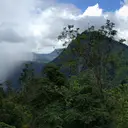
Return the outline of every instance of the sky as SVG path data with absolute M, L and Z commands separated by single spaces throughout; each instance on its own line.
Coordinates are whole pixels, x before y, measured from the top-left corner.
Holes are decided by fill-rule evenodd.
M 48 53 L 54 50 L 54 48 L 61 48 L 63 44 L 56 39 L 66 25 L 72 24 L 80 28 L 81 32 L 82 31 L 88 28 L 88 24 L 93 25 L 97 28 L 105 24 L 107 18 L 116 24 L 115 28 L 118 32 L 117 38 L 126 38 L 126 44 L 128 44 L 128 4 L 128 0 L 98 0 L 0 0 L 0 58 L 0 80 L 5 79 L 9 73 L 11 71 L 23 61 L 28 61 L 33 60 L 32 52 L 41 53 Z
M 122 1 L 118 0 L 58 0 L 58 2 L 68 3 L 72 3 L 73 4 L 77 7 L 81 9 L 82 11 L 86 11 L 84 10 L 89 6 L 93 6 L 98 3 L 103 10 L 104 11 L 115 11 L 115 10 L 120 8 L 120 2 Z

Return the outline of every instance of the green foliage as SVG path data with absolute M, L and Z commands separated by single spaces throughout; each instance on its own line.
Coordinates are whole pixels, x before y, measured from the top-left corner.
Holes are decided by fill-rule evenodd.
M 0 122 L 0 128 L 16 128 L 13 126 L 11 126 L 2 122 Z
M 60 86 L 66 85 L 65 84 L 66 80 L 64 75 L 60 72 L 58 67 L 57 66 L 53 64 L 50 64 L 46 66 L 43 71 L 44 75 L 49 79 L 49 81 L 53 82 L 55 85 Z
M 2 101 L 2 106 L 0 108 L 0 121 L 6 123 L 10 125 L 15 126 L 19 128 L 23 126 L 22 125 L 25 123 L 28 123 L 31 118 L 31 115 L 30 115 L 28 110 L 23 106 L 16 104 L 13 102 L 5 100 Z
M 112 114 L 114 115 L 113 117 L 116 124 L 116 127 L 119 128 L 124 128 L 128 127 L 128 84 L 123 84 L 125 85 L 120 85 L 119 87 L 113 88 L 114 89 L 108 91 L 107 89 L 107 94 L 109 94 L 109 99 L 110 97 L 113 103 L 114 100 L 114 104 L 113 105 L 115 108 Z
M 106 128 L 112 125 L 113 121 L 109 112 L 109 110 L 107 107 L 105 95 L 101 94 L 101 93 L 97 87 L 93 85 L 90 84 L 93 82 L 86 81 L 89 77 L 88 75 L 90 74 L 83 75 L 85 76 L 81 75 L 77 78 L 72 78 L 70 82 L 70 84 L 68 88 L 63 87 L 59 90 L 57 91 L 62 94 L 62 98 L 59 97 L 55 100 L 51 101 L 44 107 L 39 111 L 40 113 L 37 117 L 35 123 L 37 125 L 35 126 L 40 128 L 44 126 L 45 127 L 52 128 L 61 127 L 65 128 L 78 127 L 84 128 L 82 127 L 99 127 Z M 80 84 L 83 83 L 82 85 Z
M 27 85 L 33 80 L 34 76 L 34 71 L 32 67 L 32 63 L 28 63 L 30 64 L 25 64 L 25 66 L 23 70 L 19 79 L 20 83 L 21 83 L 23 91 L 25 92 L 29 91 L 27 89 Z

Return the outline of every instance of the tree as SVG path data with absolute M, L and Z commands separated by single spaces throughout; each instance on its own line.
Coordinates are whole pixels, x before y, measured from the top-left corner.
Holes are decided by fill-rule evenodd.
M 120 86 L 114 88 L 110 90 L 107 90 L 105 91 L 107 95 L 106 95 L 109 101 L 111 101 L 112 106 L 113 106 L 110 110 L 111 114 L 113 117 L 113 118 L 115 125 L 116 128 L 127 128 L 128 126 L 128 85 L 126 84 L 122 85 L 118 85 Z
M 46 77 L 47 78 L 48 78 L 50 82 L 52 82 L 59 87 L 64 86 L 66 83 L 66 79 L 63 73 L 60 72 L 58 67 L 56 65 L 52 64 L 48 64 L 43 70 L 43 72 Z
M 25 66 L 23 70 L 22 71 L 21 75 L 19 79 L 20 83 L 21 83 L 22 89 L 25 93 L 27 93 L 29 84 L 31 84 L 33 79 L 34 79 L 34 71 L 32 67 L 32 63 L 28 63 L 30 64 L 25 64 Z
M 20 128 L 25 124 L 30 122 L 28 121 L 31 120 L 31 114 L 29 110 L 25 109 L 25 106 L 20 105 L 15 103 L 15 102 L 10 101 L 10 99 L 3 99 L 2 104 L 0 107 L 0 122 L 4 122 L 4 123 Z

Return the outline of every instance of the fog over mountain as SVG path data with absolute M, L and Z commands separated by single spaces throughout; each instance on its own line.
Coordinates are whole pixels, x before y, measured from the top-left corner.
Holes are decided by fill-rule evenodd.
M 123 38 L 128 39 L 128 0 L 121 1 L 121 5 L 119 9 L 113 12 L 106 12 L 97 4 L 93 6 L 86 8 L 84 12 L 72 4 L 67 4 L 61 3 L 56 0 L 20 0 L 0 0 L 0 57 L 0 80 L 3 81 L 12 70 L 22 62 L 27 61 L 33 61 L 33 52 L 38 53 L 48 53 L 54 51 L 53 47 L 58 48 L 62 47 L 62 43 L 57 41 L 57 37 L 64 27 L 69 24 L 73 24 L 77 27 L 82 31 L 92 25 L 94 25 L 98 28 L 100 26 L 105 23 L 106 19 L 109 19 L 116 24 L 116 28 L 119 34 L 117 38 L 119 37 Z M 125 43 L 127 44 L 127 40 Z

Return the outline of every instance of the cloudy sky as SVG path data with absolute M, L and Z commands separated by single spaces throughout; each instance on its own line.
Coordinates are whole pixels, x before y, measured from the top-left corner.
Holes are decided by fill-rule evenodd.
M 115 23 L 116 23 L 116 28 L 118 31 L 118 37 L 124 38 L 128 41 L 128 0 L 121 0 L 123 1 L 117 0 L 0 0 L 0 74 L 6 74 L 9 72 L 5 72 L 5 69 L 12 69 L 18 62 L 26 60 L 32 60 L 31 52 L 46 53 L 52 51 L 54 46 L 55 48 L 61 47 L 61 43 L 57 42 L 57 37 L 65 26 L 69 24 L 73 24 L 77 27 L 81 28 L 81 30 L 87 29 L 88 24 L 97 26 L 97 28 L 105 23 L 106 19 L 109 19 Z
M 49 52 L 53 50 L 53 46 L 57 47 L 61 45 L 57 41 L 57 37 L 62 30 L 63 27 L 68 25 L 69 24 L 73 24 L 82 29 L 80 30 L 86 29 L 89 23 L 90 25 L 94 25 L 98 27 L 104 24 L 106 18 L 110 19 L 111 20 L 116 23 L 116 27 L 119 31 L 119 35 L 125 37 L 127 40 L 128 36 L 128 12 L 128 2 L 127 0 L 123 1 L 117 0 L 0 0 L 0 46 L 5 47 L 5 49 L 10 50 L 17 47 L 20 51 L 21 53 L 22 49 L 22 48 L 24 44 L 23 52 L 25 50 L 39 52 Z M 7 47 L 9 43 L 9 47 L 7 49 Z M 22 45 L 22 47 L 19 46 Z

